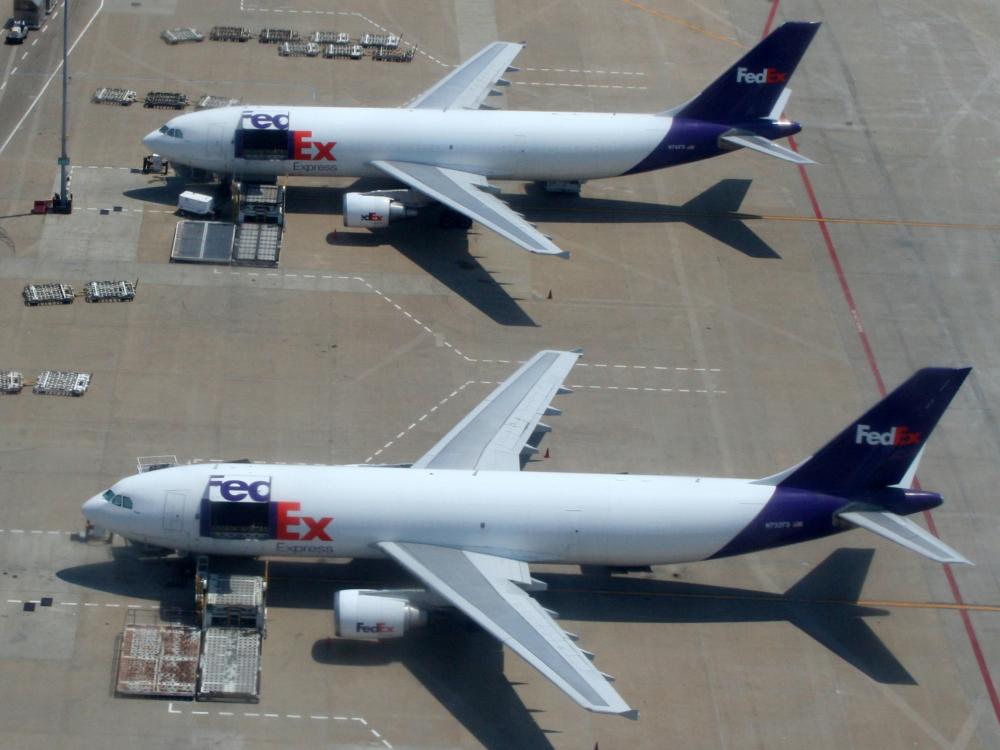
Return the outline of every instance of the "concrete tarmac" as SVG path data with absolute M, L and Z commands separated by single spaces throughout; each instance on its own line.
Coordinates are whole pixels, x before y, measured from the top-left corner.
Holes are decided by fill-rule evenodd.
M 92 387 L 82 399 L 20 394 L 0 401 L 0 747 L 486 748 L 992 748 L 1000 746 L 1000 595 L 998 430 L 997 265 L 995 72 L 1000 55 L 1000 10 L 978 3 L 668 3 L 661 0 L 540 3 L 469 0 L 331 5 L 314 0 L 228 0 L 224 3 L 81 0 L 73 4 L 69 143 L 75 210 L 71 216 L 30 216 L 31 201 L 51 196 L 56 185 L 59 130 L 58 16 L 20 45 L 0 49 L 0 369 L 75 369 L 93 373 Z M 129 612 L 192 603 L 192 579 L 178 562 L 139 560 L 126 546 L 79 542 L 81 502 L 135 469 L 137 456 L 331 463 L 414 461 L 524 359 L 547 347 L 585 349 L 540 458 L 526 469 L 761 477 L 797 463 L 919 366 L 972 365 L 973 372 L 928 445 L 919 480 L 947 498 L 930 519 L 942 538 L 977 564 L 948 570 L 861 531 L 787 549 L 610 578 L 554 567 L 534 571 L 551 585 L 540 601 L 560 614 L 642 718 L 637 722 L 585 713 L 519 658 L 456 617 L 388 645 L 333 640 L 332 595 L 338 588 L 407 585 L 389 564 L 274 561 L 259 705 L 119 699 L 110 693 L 117 637 Z M 652 112 L 683 102 L 710 82 L 771 26 L 793 18 L 825 22 L 795 77 L 788 115 L 806 124 L 796 146 L 820 163 L 806 171 L 747 152 L 652 174 L 588 183 L 580 198 L 541 195 L 530 185 L 503 183 L 504 197 L 573 254 L 569 261 L 531 256 L 486 230 L 443 230 L 427 215 L 377 233 L 342 228 L 339 199 L 351 180 L 288 180 L 289 219 L 279 269 L 169 264 L 179 180 L 141 175 L 142 138 L 173 112 L 93 104 L 99 86 L 229 96 L 250 103 L 400 106 L 492 38 L 528 41 L 500 105 L 511 109 Z M 164 27 L 218 25 L 401 33 L 421 50 L 410 65 L 278 57 L 274 46 L 213 42 L 167 46 L 158 37 Z M 132 303 L 28 308 L 20 303 L 24 283 L 139 277 L 139 297 Z

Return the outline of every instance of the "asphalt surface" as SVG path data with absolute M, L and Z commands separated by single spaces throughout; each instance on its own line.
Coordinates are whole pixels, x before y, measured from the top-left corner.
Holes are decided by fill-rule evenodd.
M 90 391 L 76 400 L 23 393 L 0 400 L 0 747 L 453 748 L 992 748 L 1000 746 L 1000 619 L 997 396 L 998 236 L 995 200 L 1000 10 L 980 3 L 839 3 L 493 2 L 350 3 L 81 0 L 73 4 L 69 142 L 75 210 L 71 216 L 30 216 L 31 201 L 50 197 L 58 181 L 60 14 L 20 46 L 0 46 L 0 369 L 74 369 L 94 373 Z M 587 715 L 514 655 L 455 618 L 388 645 L 333 641 L 331 599 L 336 588 L 406 584 L 393 566 L 342 562 L 273 563 L 259 705 L 123 700 L 110 694 L 116 641 L 129 610 L 191 604 L 191 576 L 174 561 L 139 561 L 125 547 L 76 541 L 82 501 L 135 469 L 137 456 L 172 454 L 182 461 L 217 458 L 334 463 L 413 461 L 527 357 L 549 347 L 585 349 L 545 442 L 550 454 L 526 469 L 760 477 L 795 464 L 919 366 L 973 366 L 974 370 L 926 449 L 919 480 L 947 500 L 926 522 L 977 565 L 948 570 L 860 531 L 769 553 L 606 578 L 559 567 L 535 572 L 551 584 L 541 601 L 559 613 L 642 718 L 637 722 Z M 825 22 L 795 77 L 789 116 L 806 124 L 795 145 L 820 164 L 805 170 L 745 152 L 648 175 L 589 183 L 580 198 L 540 195 L 528 185 L 503 184 L 508 201 L 573 253 L 570 260 L 534 257 L 475 227 L 466 236 L 423 216 L 376 234 L 343 228 L 338 206 L 347 180 L 291 180 L 284 250 L 277 270 L 169 264 L 179 182 L 141 175 L 142 137 L 173 113 L 90 103 L 99 86 L 232 96 L 248 102 L 397 106 L 492 39 L 527 40 L 502 107 L 582 111 L 660 111 L 694 95 L 773 25 L 792 18 Z M 284 58 L 258 42 L 164 45 L 162 28 L 216 24 L 401 33 L 421 50 L 411 65 Z M 25 308 L 19 292 L 30 281 L 82 282 L 100 278 L 141 279 L 133 303 Z M 22 609 L 46 596 L 53 606 Z

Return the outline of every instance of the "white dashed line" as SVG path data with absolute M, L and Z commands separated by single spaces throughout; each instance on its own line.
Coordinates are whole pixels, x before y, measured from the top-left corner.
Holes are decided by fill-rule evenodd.
M 567 87 L 582 88 L 605 89 L 647 90 L 647 86 L 601 84 L 562 83 L 554 82 L 541 82 L 513 81 L 513 85 L 552 87 Z
M 442 405 L 476 381 L 465 381 L 465 383 L 446 397 L 442 399 L 434 406 L 412 423 L 404 430 L 400 432 L 397 436 L 367 458 L 364 463 L 369 463 L 377 457 L 386 449 L 392 446 L 395 442 L 399 440 L 423 422 Z

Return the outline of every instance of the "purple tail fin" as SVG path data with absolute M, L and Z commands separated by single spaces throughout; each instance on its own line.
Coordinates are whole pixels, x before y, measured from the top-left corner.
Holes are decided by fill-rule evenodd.
M 819 22 L 787 22 L 768 35 L 698 96 L 675 110 L 665 113 L 678 117 L 724 124 L 748 123 L 761 118 L 768 118 L 819 27 Z
M 891 486 L 900 482 L 971 369 L 926 368 L 918 371 L 812 456 L 779 482 L 779 486 L 822 492 L 837 495 Z

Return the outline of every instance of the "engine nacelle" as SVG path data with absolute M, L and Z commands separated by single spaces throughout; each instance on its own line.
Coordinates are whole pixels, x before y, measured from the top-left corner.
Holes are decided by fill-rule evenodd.
M 402 592 L 371 590 L 343 590 L 336 593 L 334 599 L 334 609 L 335 631 L 338 637 L 353 639 L 391 639 L 403 636 L 408 628 L 418 627 L 426 623 L 427 617 L 424 611 L 412 605 L 406 597 L 393 595 Z
M 390 222 L 416 215 L 416 210 L 407 207 L 401 203 L 385 196 L 360 193 L 346 193 L 343 197 L 343 215 L 344 225 L 348 227 L 381 228 L 388 226 Z

